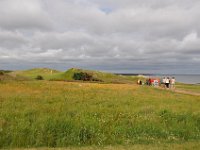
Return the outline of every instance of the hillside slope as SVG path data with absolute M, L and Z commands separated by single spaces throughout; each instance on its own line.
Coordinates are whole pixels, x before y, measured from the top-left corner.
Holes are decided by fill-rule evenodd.
M 75 73 L 82 73 L 80 72 L 86 73 L 92 76 L 92 78 L 93 78 L 106 83 L 132 83 L 137 81 L 138 77 L 134 76 L 126 76 L 118 75 L 110 73 L 97 71 L 91 70 L 86 70 L 74 68 L 72 68 L 63 73 L 62 77 L 67 80 L 74 80 L 73 76 L 74 76 Z
M 72 68 L 64 72 L 47 68 L 34 68 L 34 69 L 19 71 L 14 71 L 10 73 L 11 76 L 16 77 L 24 77 L 32 80 L 36 78 L 38 75 L 42 76 L 45 80 L 60 81 L 75 81 L 74 76 L 74 74 L 79 73 L 85 73 L 90 75 L 94 79 L 95 79 L 100 82 L 109 83 L 136 83 L 139 77 L 135 76 L 128 76 L 118 75 L 110 73 L 103 72 L 91 70 L 87 70 L 75 68 Z
M 25 77 L 31 79 L 35 79 L 38 75 L 42 76 L 45 80 L 48 80 L 55 77 L 61 73 L 63 73 L 57 70 L 46 68 L 34 68 L 32 69 L 26 70 L 14 71 L 9 74 L 15 77 Z

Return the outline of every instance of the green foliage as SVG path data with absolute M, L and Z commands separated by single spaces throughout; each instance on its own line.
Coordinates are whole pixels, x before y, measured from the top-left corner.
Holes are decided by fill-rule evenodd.
M 7 73 L 13 72 L 10 70 L 0 70 L 0 72 Z
M 0 76 L 2 76 L 12 72 L 13 71 L 7 70 L 0 70 Z
M 134 76 L 127 76 L 117 75 L 110 73 L 103 72 L 90 70 L 85 70 L 81 69 L 71 68 L 63 74 L 63 78 L 66 80 L 82 80 L 85 78 L 83 77 L 91 76 L 93 77 L 87 77 L 91 80 L 88 81 L 94 81 L 108 83 L 136 83 L 138 77 Z
M 44 80 L 44 78 L 40 75 L 36 75 L 38 76 L 34 79 L 39 80 Z
M 2 71 L 0 71 L 0 76 L 3 76 L 4 74 L 4 72 Z
M 92 81 L 92 75 L 89 74 L 84 72 L 79 72 L 81 73 L 74 73 L 73 79 L 76 80 L 90 81 Z
M 93 75 L 86 72 L 76 72 L 78 73 L 74 73 L 73 78 L 75 80 L 89 81 L 100 81 L 98 82 L 102 81 L 98 79 L 93 77 Z

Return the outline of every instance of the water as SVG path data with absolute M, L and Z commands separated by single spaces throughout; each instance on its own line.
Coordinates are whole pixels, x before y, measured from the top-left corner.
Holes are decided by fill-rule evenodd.
M 175 77 L 177 83 L 178 82 L 190 84 L 200 84 L 200 75 L 157 75 L 155 76 L 162 77 Z M 152 76 L 154 75 L 149 75 Z
M 145 76 L 150 77 L 160 77 L 158 78 L 167 77 L 175 77 L 177 83 L 178 82 L 189 84 L 200 84 L 200 75 L 196 75 L 192 74 L 193 75 L 186 74 L 188 75 L 178 74 L 174 75 L 176 74 L 171 75 L 173 74 L 169 75 L 171 74 L 164 75 L 158 74 L 160 75 L 145 74 L 144 74 Z M 139 75 L 137 74 L 121 74 L 124 75 L 128 75 L 126 76 L 135 75 Z
M 176 77 L 177 82 L 186 83 L 191 84 L 195 84 L 200 83 L 200 75 L 174 75 L 175 79 Z

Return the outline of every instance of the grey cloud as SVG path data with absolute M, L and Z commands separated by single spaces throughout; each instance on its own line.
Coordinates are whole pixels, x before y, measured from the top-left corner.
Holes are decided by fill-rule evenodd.
M 48 15 L 44 9 L 42 8 L 41 1 L 37 0 L 14 0 L 16 1 L 10 0 L 1 0 L 0 3 L 0 27 L 6 29 L 10 30 L 29 29 L 40 29 L 44 30 L 52 28 L 51 27 L 51 23 L 52 23 Z
M 27 41 L 27 40 L 21 33 L 17 32 L 1 31 L 0 29 L 0 47 L 8 48 L 12 49 L 21 47 L 25 45 Z
M 9 62 L 18 63 L 20 69 L 22 61 L 28 66 L 33 66 L 27 64 L 36 64 L 39 66 L 54 65 L 60 69 L 59 65 L 65 67 L 80 67 L 92 69 L 111 70 L 124 70 L 132 72 L 135 69 L 139 71 L 151 70 L 159 72 L 159 68 L 163 73 L 164 68 L 169 71 L 176 71 L 176 65 L 178 69 L 177 72 L 185 70 L 184 66 L 188 67 L 188 70 L 192 70 L 200 73 L 200 62 L 199 58 L 200 54 L 200 22 L 198 18 L 200 17 L 200 2 L 196 0 L 176 0 L 178 1 L 168 0 L 164 1 L 160 0 L 151 0 L 147 1 L 137 0 L 103 0 L 99 1 L 95 0 L 59 0 L 55 2 L 54 0 L 2 0 L 0 3 L 0 63 L 7 67 L 11 66 Z
M 187 53 L 195 54 L 195 53 L 200 55 L 200 39 L 197 34 L 198 33 L 191 33 L 187 35 L 183 38 L 183 40 L 180 44 L 179 50 L 182 52 Z

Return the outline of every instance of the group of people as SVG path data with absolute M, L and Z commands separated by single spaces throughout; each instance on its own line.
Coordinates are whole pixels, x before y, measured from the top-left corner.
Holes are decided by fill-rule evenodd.
M 168 77 L 163 77 L 162 79 L 158 78 L 152 78 L 146 79 L 146 82 L 144 82 L 141 80 L 139 78 L 137 83 L 140 85 L 147 84 L 145 85 L 154 86 L 160 86 L 160 85 L 165 88 L 169 88 L 174 89 L 175 87 L 175 79 L 173 76 L 172 78 Z
M 173 76 L 172 78 L 168 77 L 163 77 L 162 79 L 161 86 L 162 84 L 164 88 L 173 88 L 171 89 L 175 88 L 175 79 Z

